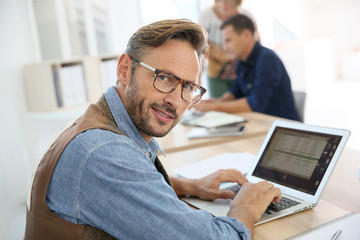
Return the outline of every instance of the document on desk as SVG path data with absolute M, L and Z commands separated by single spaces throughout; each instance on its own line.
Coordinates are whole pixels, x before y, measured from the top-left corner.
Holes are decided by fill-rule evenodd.
M 207 128 L 195 128 L 190 131 L 187 135 L 187 138 L 207 138 L 220 137 L 235 136 L 239 136 L 243 135 L 245 130 L 245 126 L 225 126 L 227 127 Z
M 246 152 L 240 152 L 236 153 L 224 153 L 211 158 L 200 161 L 178 168 L 174 169 L 174 172 L 179 176 L 186 178 L 198 179 L 216 171 L 220 169 L 236 169 L 240 171 L 245 174 L 249 169 L 251 165 L 254 160 L 256 155 Z
M 184 119 L 181 121 L 183 125 L 198 126 L 196 127 L 212 128 L 229 125 L 234 124 L 243 123 L 247 121 L 242 117 L 237 115 L 221 112 L 211 111 L 209 112 L 203 113 L 198 116 L 194 118 Z

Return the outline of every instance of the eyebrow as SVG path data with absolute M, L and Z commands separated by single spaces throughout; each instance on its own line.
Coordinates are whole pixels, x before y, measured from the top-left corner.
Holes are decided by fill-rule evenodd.
M 177 79 L 180 79 L 184 81 L 189 82 L 198 86 L 199 86 L 196 82 L 196 80 L 194 81 L 184 79 L 170 72 L 170 71 L 158 69 L 151 66 L 143 62 L 139 61 L 138 60 L 139 64 L 140 64 L 149 69 L 153 71 L 154 73 L 157 70 L 161 72 L 163 72 L 169 74 L 173 76 Z

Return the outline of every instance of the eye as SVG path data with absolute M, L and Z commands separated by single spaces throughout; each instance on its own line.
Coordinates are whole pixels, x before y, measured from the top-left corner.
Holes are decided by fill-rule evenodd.
M 164 83 L 169 83 L 173 82 L 173 77 L 169 75 L 164 73 L 161 73 L 157 75 L 158 80 L 160 80 Z
M 183 89 L 188 91 L 192 91 L 190 92 L 194 91 L 195 87 L 193 83 L 186 81 L 184 81 L 183 84 Z

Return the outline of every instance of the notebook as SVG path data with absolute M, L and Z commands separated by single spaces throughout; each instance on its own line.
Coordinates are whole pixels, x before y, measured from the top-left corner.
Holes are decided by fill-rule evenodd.
M 248 181 L 254 183 L 266 180 L 272 183 L 282 191 L 282 201 L 285 200 L 292 206 L 287 208 L 279 205 L 269 207 L 256 224 L 262 223 L 307 209 L 312 208 L 316 206 L 323 191 L 350 135 L 350 131 L 342 129 L 329 128 L 311 125 L 290 121 L 276 120 L 272 125 L 266 136 L 254 161 L 247 174 Z M 229 209 L 229 204 L 230 200 L 219 199 L 212 201 L 207 201 L 192 197 L 185 197 L 183 200 L 200 209 L 206 210 L 216 216 L 226 216 Z M 231 187 L 239 187 L 236 183 L 222 184 L 221 189 Z
M 340 217 L 332 220 L 319 226 L 298 234 L 286 239 L 287 240 L 314 240 L 312 239 L 321 240 L 326 240 L 333 239 L 334 234 L 339 230 L 341 231 L 339 235 L 338 239 L 360 239 L 360 214 L 353 212 L 351 212 Z

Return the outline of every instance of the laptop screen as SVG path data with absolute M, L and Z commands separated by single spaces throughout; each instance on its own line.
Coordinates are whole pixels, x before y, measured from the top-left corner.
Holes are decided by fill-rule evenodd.
M 327 169 L 338 146 L 343 136 L 293 129 L 282 127 L 276 127 L 252 175 L 313 195 L 315 194 Z

